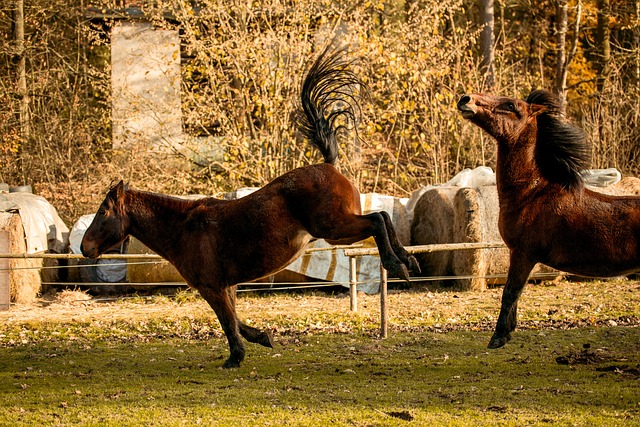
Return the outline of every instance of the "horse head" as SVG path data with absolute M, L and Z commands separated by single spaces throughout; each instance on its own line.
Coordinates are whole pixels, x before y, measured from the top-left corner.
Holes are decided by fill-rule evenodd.
M 589 166 L 591 151 L 585 140 L 584 134 L 580 128 L 567 122 L 562 114 L 558 97 L 549 91 L 535 90 L 525 100 L 482 94 L 462 95 L 456 106 L 463 116 L 495 138 L 503 152 L 511 154 L 517 146 L 520 153 L 534 152 L 532 160 L 543 177 L 552 182 L 556 182 L 570 188 L 582 182 L 581 171 Z
M 112 247 L 122 242 L 128 236 L 129 221 L 125 206 L 125 196 L 128 186 L 121 181 L 109 190 L 104 200 L 101 204 L 92 222 L 86 231 L 82 240 L 81 245 L 82 254 L 86 257 L 91 258 L 96 258 Z
M 545 111 L 545 106 L 521 100 L 484 94 L 469 94 L 461 97 L 457 104 L 458 109 L 464 118 L 469 120 L 484 130 L 499 142 L 509 145 L 518 141 L 523 133 L 527 130 L 538 115 Z

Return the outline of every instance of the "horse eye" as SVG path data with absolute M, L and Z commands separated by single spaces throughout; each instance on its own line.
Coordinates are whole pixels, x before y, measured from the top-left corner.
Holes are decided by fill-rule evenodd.
M 514 103 L 510 102 L 509 101 L 506 105 L 508 110 L 510 111 L 514 111 L 516 110 L 515 105 Z

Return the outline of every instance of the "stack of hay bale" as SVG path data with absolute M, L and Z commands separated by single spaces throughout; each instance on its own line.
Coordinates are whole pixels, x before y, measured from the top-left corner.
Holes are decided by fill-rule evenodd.
M 411 229 L 411 245 L 424 245 L 454 243 L 479 243 L 502 242 L 498 227 L 499 205 L 495 176 L 490 168 L 480 167 L 473 170 L 465 170 L 445 185 L 430 188 L 424 192 L 415 205 Z M 456 287 L 462 290 L 484 290 L 490 285 L 504 284 L 509 265 L 509 250 L 505 248 L 441 251 L 416 255 L 425 276 L 444 278 L 435 282 L 440 285 Z M 543 271 L 552 272 L 548 267 L 538 265 L 532 273 Z
M 1 192 L 0 197 L 0 239 L 2 239 L 2 252 L 13 254 L 35 254 L 48 252 L 63 253 L 68 245 L 68 229 L 53 206 L 44 198 L 23 190 L 11 192 Z M 48 281 L 55 280 L 57 269 L 41 270 L 44 264 L 50 265 L 56 261 L 45 262 L 42 258 L 13 258 L 1 260 L 8 269 L 8 280 L 10 284 L 10 301 L 18 304 L 34 302 L 41 289 L 43 280 Z
M 496 242 L 501 241 L 498 229 L 498 215 L 499 211 L 496 185 L 486 185 L 475 188 L 452 186 L 436 187 L 425 192 L 415 206 L 411 232 L 413 245 L 480 242 Z M 509 251 L 505 248 L 441 251 L 416 255 L 426 276 L 437 277 L 455 276 L 459 279 L 436 281 L 440 284 L 467 290 L 483 290 L 490 284 L 500 283 L 501 279 L 491 277 L 507 273 L 509 262 Z

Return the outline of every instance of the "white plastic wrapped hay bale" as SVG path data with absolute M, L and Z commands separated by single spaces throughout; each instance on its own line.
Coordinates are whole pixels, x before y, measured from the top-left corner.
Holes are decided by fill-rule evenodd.
M 453 242 L 457 243 L 480 242 L 493 242 L 502 241 L 498 228 L 499 205 L 496 186 L 490 185 L 476 188 L 461 188 L 456 194 L 453 201 Z M 485 290 L 488 284 L 504 283 L 504 279 L 489 279 L 485 277 L 507 273 L 509 263 L 509 250 L 500 248 L 491 249 L 463 250 L 454 251 L 451 260 L 452 273 L 457 276 L 472 276 L 474 278 L 456 279 L 456 287 L 467 290 Z
M 417 245 L 444 244 L 453 242 L 453 199 L 460 187 L 450 186 L 448 187 L 437 187 L 427 190 L 420 198 L 414 207 L 411 228 L 411 245 Z M 415 254 L 420 264 L 423 274 L 432 277 L 451 275 L 451 267 L 452 251 L 438 251 L 429 253 Z M 442 282 L 443 285 L 450 285 L 450 282 Z

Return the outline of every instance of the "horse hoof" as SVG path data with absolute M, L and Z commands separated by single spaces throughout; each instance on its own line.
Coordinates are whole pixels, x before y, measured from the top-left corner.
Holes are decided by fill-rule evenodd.
M 407 268 L 404 264 L 400 264 L 397 268 L 392 271 L 390 271 L 391 275 L 399 278 L 407 282 L 410 282 L 410 278 L 408 269 Z
M 258 344 L 259 344 L 265 347 L 272 348 L 274 347 L 274 343 L 272 335 L 268 332 L 263 332 L 258 342 Z
M 421 269 L 418 262 L 415 257 L 410 255 L 408 259 L 409 265 L 409 270 L 416 273 L 421 273 Z
M 240 361 L 230 358 L 225 361 L 225 362 L 222 366 L 223 369 L 232 369 L 239 368 L 240 366 Z
M 494 335 L 491 339 L 488 345 L 488 348 L 493 349 L 499 348 L 504 346 L 510 339 L 510 337 L 508 336 L 501 337 L 497 337 Z

